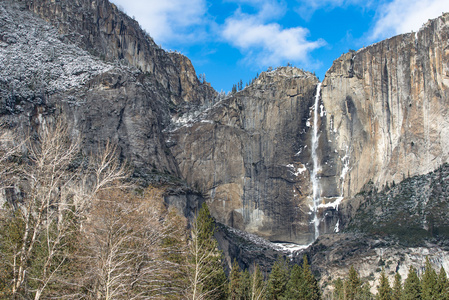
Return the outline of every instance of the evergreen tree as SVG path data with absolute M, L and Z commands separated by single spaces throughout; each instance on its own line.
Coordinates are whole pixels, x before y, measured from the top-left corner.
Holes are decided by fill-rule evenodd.
M 436 290 L 436 295 L 435 299 L 442 300 L 449 300 L 449 284 L 446 273 L 445 269 L 442 266 L 441 268 L 438 276 Z
M 393 290 L 392 297 L 393 300 L 400 300 L 401 298 L 403 288 L 402 287 L 402 282 L 401 275 L 397 272 L 396 272 L 394 280 Z
M 240 269 L 236 259 L 234 259 L 234 260 L 229 277 L 229 299 L 233 300 L 237 300 L 240 299 L 241 293 L 242 281 Z
M 290 273 L 290 278 L 287 284 L 286 297 L 286 299 L 304 299 L 302 298 L 301 297 L 301 292 L 304 288 L 304 284 L 303 273 L 301 268 L 299 265 L 295 264 L 292 268 L 291 272 Z
M 204 203 L 198 214 L 198 215 L 192 226 L 191 232 L 192 236 L 190 246 L 190 266 L 189 270 L 190 288 L 188 295 L 188 299 L 226 299 L 227 294 L 226 291 L 226 278 L 222 264 L 222 253 L 218 249 L 218 245 L 213 236 L 215 228 L 214 222 L 211 216 L 207 205 Z
M 300 297 L 299 299 L 309 300 L 313 300 L 320 299 L 321 297 L 320 289 L 317 281 L 313 275 L 310 269 L 310 265 L 308 263 L 307 257 L 305 254 L 303 258 L 302 273 L 302 277 L 303 283 L 299 286 L 300 288 Z
M 286 291 L 286 286 L 289 279 L 289 269 L 287 263 L 284 258 L 280 258 L 274 263 L 273 267 L 269 276 L 268 282 L 267 299 L 272 300 L 282 299 Z
M 420 281 L 417 275 L 416 270 L 413 266 L 410 266 L 408 274 L 406 279 L 404 283 L 404 289 L 403 291 L 401 300 L 410 300 L 421 299 L 421 290 Z
M 0 299 L 8 299 L 12 298 L 12 291 L 13 271 L 13 265 L 8 261 L 7 257 L 13 255 L 15 249 L 19 247 L 22 240 L 25 225 L 20 216 L 20 212 L 18 210 L 14 211 L 12 209 L 8 209 L 9 204 L 6 202 L 1 213 L 0 224 L 0 295 Z
M 361 288 L 360 293 L 357 299 L 360 300 L 372 300 L 374 298 L 372 293 L 371 293 L 369 284 L 365 283 L 364 283 Z
M 333 299 L 338 300 L 344 300 L 345 298 L 344 283 L 342 279 L 340 278 L 338 278 L 338 279 L 334 281 L 334 288 L 333 295 Z
M 377 294 L 377 299 L 380 300 L 391 300 L 392 298 L 392 290 L 389 284 L 388 278 L 387 277 L 385 273 L 385 269 L 383 267 L 382 270 L 381 275 L 379 280 L 379 284 L 377 288 L 378 293 Z
M 348 300 L 355 300 L 359 294 L 361 289 L 362 283 L 359 276 L 358 272 L 355 270 L 353 266 L 351 266 L 349 272 L 349 277 L 345 282 L 344 286 L 345 294 L 345 299 Z
M 248 270 L 243 270 L 245 271 L 241 271 L 240 278 L 241 278 L 241 282 L 239 290 L 240 299 L 243 300 L 250 300 L 251 298 L 251 276 Z
M 436 294 L 436 289 L 437 281 L 438 277 L 435 271 L 432 267 L 428 258 L 426 256 L 425 270 L 421 280 L 421 298 L 427 300 L 434 299 Z
M 162 242 L 162 250 L 163 248 L 162 258 L 170 262 L 173 266 L 175 270 L 170 272 L 170 279 L 166 283 L 167 286 L 180 291 L 176 293 L 172 291 L 167 295 L 166 299 L 179 299 L 181 293 L 186 289 L 188 284 L 186 276 L 186 265 L 185 263 L 187 259 L 186 242 L 185 238 L 187 235 L 187 224 L 183 217 L 180 216 L 176 208 L 172 207 L 168 211 L 165 223 L 170 224 L 167 233 Z

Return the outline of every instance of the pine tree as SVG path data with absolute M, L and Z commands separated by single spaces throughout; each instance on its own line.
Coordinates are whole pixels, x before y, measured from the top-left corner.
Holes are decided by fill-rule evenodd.
M 239 290 L 239 295 L 241 300 L 250 300 L 251 298 L 251 276 L 248 270 L 243 270 L 245 271 L 241 271 L 240 274 L 241 282 Z
M 416 270 L 413 266 L 410 266 L 408 274 L 406 279 L 404 283 L 404 289 L 402 295 L 402 300 L 410 300 L 421 299 L 421 290 L 420 281 L 417 275 Z
M 12 288 L 11 283 L 13 279 L 13 266 L 6 258 L 13 255 L 14 251 L 13 250 L 18 248 L 22 239 L 25 225 L 20 216 L 20 212 L 18 210 L 14 211 L 12 209 L 8 209 L 9 204 L 6 203 L 0 219 L 0 264 L 0 299 L 12 299 Z
M 438 277 L 436 289 L 436 295 L 435 299 L 440 300 L 448 300 L 449 298 L 449 284 L 446 273 L 445 268 L 441 267 Z
M 425 270 L 421 280 L 421 298 L 427 300 L 433 299 L 435 298 L 436 290 L 435 288 L 437 284 L 437 281 L 438 277 L 435 271 L 432 267 L 428 258 L 429 257 L 426 257 L 425 268 Z
M 401 275 L 397 272 L 396 272 L 394 280 L 393 290 L 392 299 L 395 300 L 400 300 L 401 298 L 403 288 L 402 287 L 402 282 Z
M 234 259 L 234 260 L 229 277 L 229 299 L 232 300 L 236 300 L 240 299 L 241 293 L 242 281 L 240 269 L 236 259 Z
M 286 287 L 289 277 L 289 269 L 287 263 L 284 258 L 280 258 L 274 263 L 273 267 L 269 276 L 268 282 L 267 299 L 272 300 L 282 299 L 286 291 Z
M 392 290 L 389 284 L 388 278 L 386 277 L 385 270 L 386 269 L 382 268 L 381 277 L 380 275 L 379 284 L 377 290 L 378 291 L 377 295 L 377 299 L 380 300 L 391 300 L 392 298 Z
M 309 300 L 313 300 L 320 299 L 321 297 L 320 289 L 317 281 L 313 275 L 310 269 L 310 265 L 308 263 L 307 257 L 305 254 L 303 258 L 302 273 L 302 277 L 303 283 L 300 287 L 300 297 L 299 299 Z
M 344 285 L 343 279 L 339 278 L 338 279 L 334 281 L 334 288 L 333 295 L 333 299 L 340 300 L 344 300 L 345 296 Z
M 373 295 L 370 290 L 370 287 L 368 283 L 364 283 L 361 288 L 360 293 L 357 299 L 360 300 L 370 300 L 374 299 Z
M 304 290 L 304 286 L 303 273 L 301 268 L 299 265 L 295 264 L 292 268 L 291 272 L 290 273 L 290 278 L 287 284 L 286 297 L 286 299 L 302 299 L 300 291 Z
M 357 296 L 360 292 L 362 284 L 358 272 L 353 268 L 355 267 L 351 266 L 349 271 L 349 275 L 347 280 L 346 280 L 344 285 L 345 295 L 346 300 L 353 300 L 357 299 Z
M 214 222 L 211 216 L 207 205 L 204 203 L 198 214 L 198 215 L 192 226 L 191 232 L 192 236 L 190 246 L 190 264 L 189 273 L 190 287 L 188 295 L 188 299 L 226 299 L 227 294 L 226 291 L 226 276 L 223 269 L 222 262 L 222 253 L 218 250 L 218 246 L 217 242 L 213 236 L 215 228 Z

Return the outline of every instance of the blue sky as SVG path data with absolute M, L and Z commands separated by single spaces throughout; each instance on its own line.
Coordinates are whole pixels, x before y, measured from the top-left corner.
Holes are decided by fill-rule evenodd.
M 135 18 L 157 43 L 167 50 L 177 50 L 190 58 L 198 74 L 205 74 L 206 79 L 218 91 L 223 90 L 227 92 L 241 79 L 246 83 L 269 67 L 285 66 L 289 63 L 295 66 L 315 73 L 322 80 L 335 59 L 350 49 L 357 49 L 398 34 L 418 30 L 428 19 L 435 18 L 449 11 L 449 0 L 391 0 L 387 1 L 355 0 L 111 0 L 130 16 Z

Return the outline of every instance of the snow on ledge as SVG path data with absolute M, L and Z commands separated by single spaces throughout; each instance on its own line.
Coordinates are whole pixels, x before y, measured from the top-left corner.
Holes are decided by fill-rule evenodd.
M 341 203 L 344 198 L 343 197 L 339 197 L 334 201 L 329 203 L 321 204 L 318 205 L 318 208 L 332 208 L 338 210 L 338 207 Z

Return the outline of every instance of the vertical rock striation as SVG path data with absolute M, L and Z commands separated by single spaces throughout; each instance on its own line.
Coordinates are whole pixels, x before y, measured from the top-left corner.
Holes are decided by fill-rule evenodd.
M 449 125 L 448 121 L 449 101 L 449 13 L 425 24 L 419 32 L 400 35 L 362 49 L 356 52 L 352 51 L 337 59 L 327 73 L 323 82 L 322 99 L 327 115 L 325 127 L 332 147 L 338 152 L 340 159 L 335 161 L 335 174 L 341 178 L 335 180 L 343 190 L 346 197 L 354 196 L 370 179 L 379 187 L 394 181 L 398 182 L 409 176 L 430 172 L 449 159 Z
M 284 67 L 272 72 L 263 73 L 255 82 L 243 90 L 220 102 L 200 116 L 195 122 L 187 124 L 171 133 L 172 144 L 171 151 L 178 162 L 181 173 L 188 183 L 201 189 L 208 198 L 211 211 L 219 222 L 275 240 L 309 243 L 313 240 L 314 231 L 309 207 L 312 203 L 311 195 L 310 176 L 312 165 L 310 157 L 310 117 L 318 79 L 310 73 L 289 67 Z

